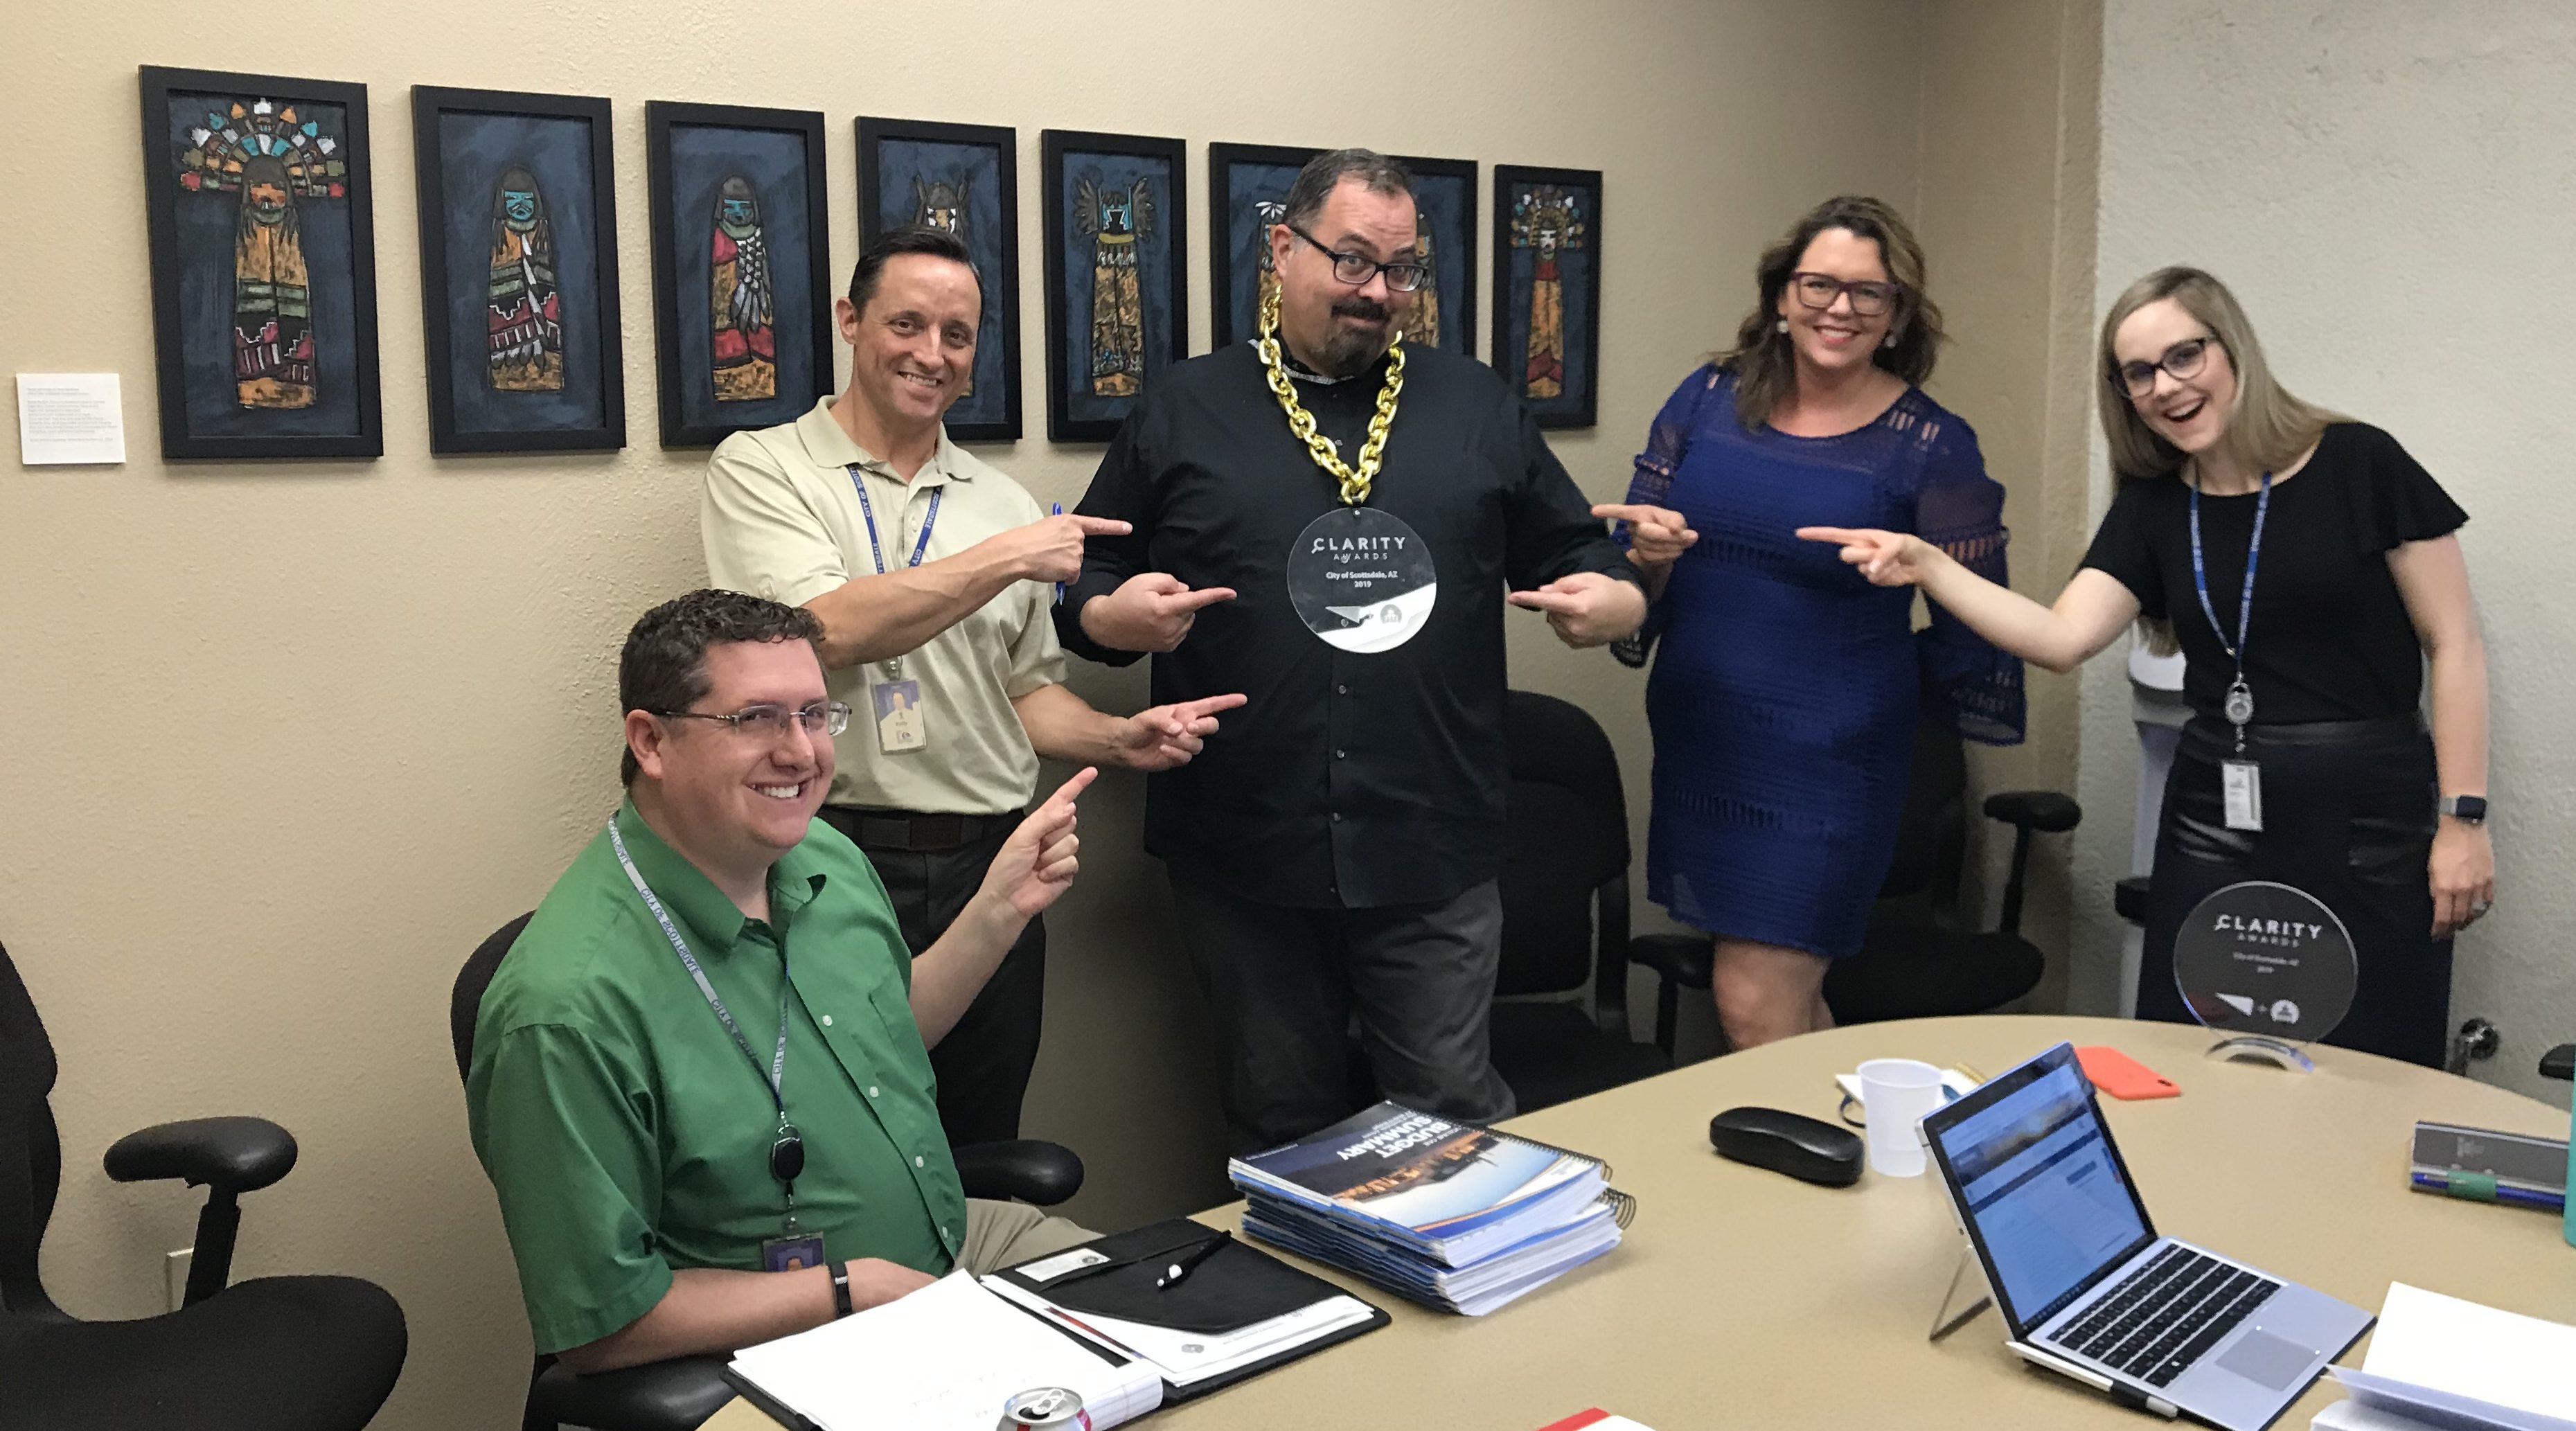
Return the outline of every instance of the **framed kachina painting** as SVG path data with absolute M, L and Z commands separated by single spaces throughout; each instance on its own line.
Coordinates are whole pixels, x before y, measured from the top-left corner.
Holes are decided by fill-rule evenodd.
M 422 87 L 412 90 L 432 450 L 445 453 L 614 449 L 625 445 L 625 418 L 615 230 L 611 111 L 607 99 Z
M 655 102 L 647 104 L 647 143 L 662 440 L 665 447 L 710 446 L 735 431 L 792 421 L 832 389 L 832 277 L 828 268 L 823 116 L 816 112 Z
M 1213 341 L 1217 347 L 1257 337 L 1260 307 L 1277 285 L 1267 233 L 1282 217 L 1287 192 L 1300 168 L 1319 150 L 1211 143 L 1209 153 Z M 1406 342 L 1450 349 L 1473 357 L 1476 326 L 1475 281 L 1477 170 L 1474 161 L 1400 157 L 1413 176 L 1417 218 L 1416 258 L 1432 267 L 1432 280 L 1419 290 L 1400 331 Z
M 862 117 L 856 121 L 861 199 L 861 240 L 864 247 L 892 228 L 920 224 L 946 229 L 963 241 L 982 280 L 984 306 L 968 388 L 946 414 L 946 430 L 955 441 L 1011 441 L 1022 436 L 1016 189 L 1016 130 L 1008 128 Z
M 1495 284 L 1492 362 L 1545 428 L 1593 426 L 1599 375 L 1598 336 L 1602 172 L 1497 165 L 1494 184 L 1493 280 Z
M 1181 140 L 1050 130 L 1042 135 L 1049 438 L 1061 442 L 1109 441 L 1161 371 L 1187 355 L 1185 148 Z
M 373 457 L 382 454 L 366 90 L 359 84 L 143 66 L 140 85 L 163 452 L 167 458 Z

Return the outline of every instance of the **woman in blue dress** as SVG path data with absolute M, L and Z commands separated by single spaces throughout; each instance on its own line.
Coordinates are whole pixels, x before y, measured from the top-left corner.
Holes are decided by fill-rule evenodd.
M 1924 291 L 1922 253 L 1899 215 L 1875 199 L 1842 196 L 1820 205 L 1760 255 L 1758 304 L 1741 325 L 1734 348 L 1686 378 L 1655 420 L 1626 502 L 1595 509 L 1620 522 L 1654 603 L 1641 633 L 1614 650 L 1635 665 L 1659 644 L 1646 694 L 1655 751 L 1648 845 L 1649 897 L 1714 940 L 1713 996 L 1729 1045 L 1739 1049 L 1831 1025 L 1820 989 L 1828 961 L 1858 953 L 1874 899 L 1891 863 L 1918 718 L 1927 700 L 1971 739 L 2017 743 L 2025 720 L 2020 667 L 1935 605 L 1927 630 L 1911 629 L 1912 591 L 1877 587 L 1796 530 L 1813 525 L 1883 528 L 1916 534 L 1997 583 L 2006 579 L 2001 487 L 1987 476 L 1973 432 L 1921 392 L 1942 338 L 1939 313 Z

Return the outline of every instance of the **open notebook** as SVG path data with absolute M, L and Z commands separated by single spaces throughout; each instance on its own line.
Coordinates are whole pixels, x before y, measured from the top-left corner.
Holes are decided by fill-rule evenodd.
M 775 1414 L 823 1431 L 873 1431 L 894 1426 L 913 1431 L 992 1431 L 1009 1396 L 1037 1387 L 1065 1387 L 1080 1395 L 1094 1428 L 1111 1428 L 1158 1408 L 1165 1384 L 1154 1364 L 1115 1356 L 1060 1332 L 989 1291 L 962 1270 L 900 1299 L 795 1335 L 738 1351 L 728 1370 L 736 1385 Z

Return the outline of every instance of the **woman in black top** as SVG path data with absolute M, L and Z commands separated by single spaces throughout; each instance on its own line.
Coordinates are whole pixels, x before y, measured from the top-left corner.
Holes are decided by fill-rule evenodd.
M 2487 709 L 2485 658 L 2456 531 L 2467 517 L 2387 432 L 2303 404 L 2272 379 L 2250 326 L 2227 288 L 2200 270 L 2167 267 L 2133 284 L 2107 315 L 2100 344 L 2101 412 L 2118 490 L 2082 566 L 2050 609 L 1976 576 L 1917 537 L 1889 532 L 1808 527 L 1800 536 L 1842 544 L 1843 557 L 1880 585 L 1914 584 L 1999 647 L 2063 673 L 2109 645 L 2132 619 L 2164 650 L 2179 639 L 2193 712 L 2167 783 L 2151 888 L 2139 1014 L 2183 1022 L 2190 1018 L 2172 977 L 2173 940 L 2184 916 L 2208 893 L 2246 879 L 2278 880 L 2317 896 L 2345 922 L 2361 963 L 2356 1001 L 2328 1042 L 2440 1067 L 2445 1049 L 2452 935 L 2485 913 L 2493 896 L 2493 855 L 2485 824 Z M 2260 830 L 2232 828 L 2222 790 L 2222 763 L 2235 759 L 2241 721 L 2245 756 L 2260 772 Z M 2262 532 L 2249 621 L 2243 594 L 2259 517 Z M 2428 657 L 2432 692 L 2429 735 L 2419 710 Z M 2198 505 L 2201 579 L 2195 580 L 2193 506 Z

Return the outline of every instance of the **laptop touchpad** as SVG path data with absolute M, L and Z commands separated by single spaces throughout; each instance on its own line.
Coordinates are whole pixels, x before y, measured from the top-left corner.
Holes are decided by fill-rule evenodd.
M 2257 1330 L 2249 1333 L 2218 1359 L 2217 1366 L 2274 1390 L 2286 1390 L 2302 1382 L 2317 1358 L 2317 1353 L 2308 1348 L 2267 1332 Z

